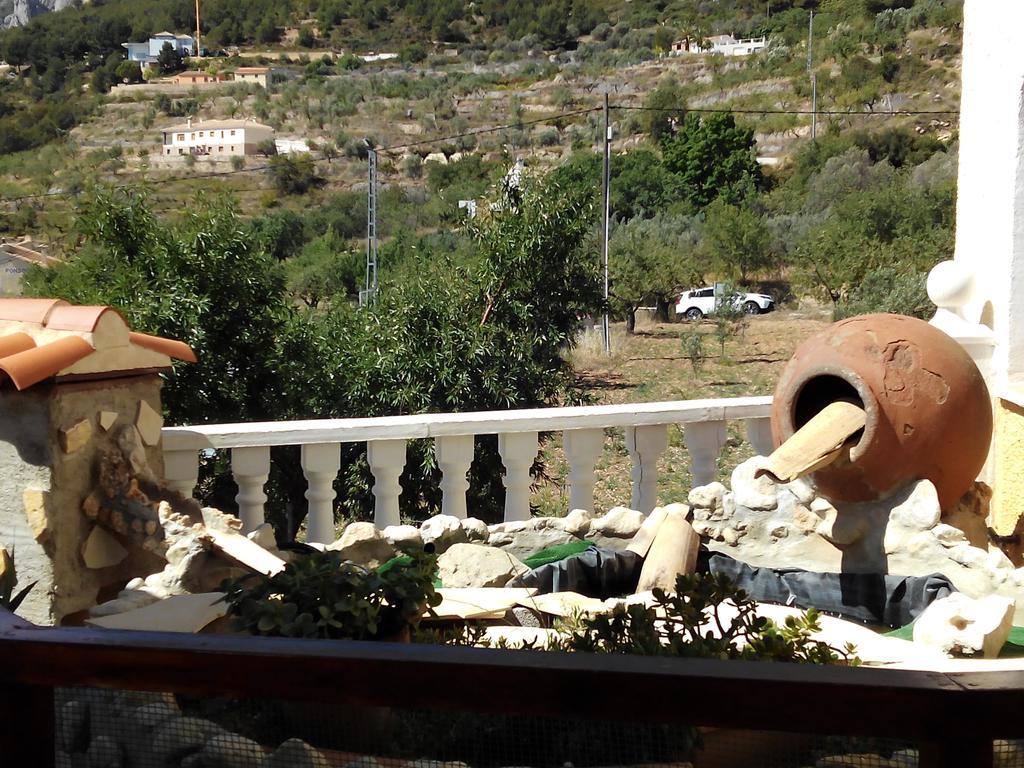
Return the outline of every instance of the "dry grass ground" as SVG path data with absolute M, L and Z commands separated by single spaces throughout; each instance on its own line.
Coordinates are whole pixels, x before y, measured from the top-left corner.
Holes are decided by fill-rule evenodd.
M 828 324 L 830 317 L 828 308 L 815 307 L 798 310 L 785 310 L 749 319 L 744 329 L 725 341 L 724 352 L 714 334 L 714 322 L 639 325 L 635 334 L 626 334 L 623 324 L 612 325 L 612 355 L 603 355 L 599 336 L 586 336 L 572 355 L 579 382 L 597 404 L 613 404 L 772 394 L 777 377 L 799 343 Z M 598 462 L 595 502 L 598 511 L 630 503 L 630 464 L 621 430 L 607 429 L 604 452 Z M 538 515 L 565 515 L 568 497 L 566 483 L 568 469 L 561 447 L 561 435 L 552 435 L 542 447 L 546 475 L 535 487 L 533 502 Z M 685 500 L 691 485 L 688 453 L 683 442 L 681 428 L 671 427 L 668 448 L 659 461 L 659 500 L 662 504 Z M 752 454 L 741 423 L 729 423 L 727 444 L 718 461 L 719 479 L 726 483 L 733 467 Z M 696 330 L 704 334 L 705 361 L 695 367 L 684 352 L 681 337 Z

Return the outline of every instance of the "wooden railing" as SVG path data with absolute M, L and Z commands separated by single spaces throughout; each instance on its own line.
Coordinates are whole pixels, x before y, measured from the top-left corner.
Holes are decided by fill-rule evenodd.
M 264 522 L 265 487 L 270 471 L 270 446 L 299 445 L 309 504 L 307 541 L 323 543 L 333 540 L 334 480 L 340 470 L 341 443 L 366 442 L 369 465 L 374 476 L 375 522 L 378 527 L 399 524 L 399 479 L 405 464 L 407 440 L 433 438 L 436 459 L 442 473 L 442 512 L 461 518 L 467 517 L 466 494 L 476 435 L 497 434 L 499 451 L 505 468 L 505 521 L 530 518 L 530 468 L 537 456 L 540 432 L 561 432 L 569 471 L 569 508 L 593 510 L 594 468 L 603 448 L 605 428 L 624 428 L 626 446 L 633 462 L 631 507 L 647 513 L 657 505 L 657 461 L 667 447 L 669 425 L 680 425 L 690 457 L 694 486 L 714 480 L 717 459 L 726 440 L 726 421 L 745 421 L 747 438 L 758 453 L 771 452 L 770 397 L 745 397 L 638 404 L 402 416 L 362 419 L 339 419 L 172 427 L 162 430 L 166 479 L 176 489 L 191 496 L 197 482 L 200 451 L 230 448 L 233 474 L 240 490 L 236 498 L 244 529 L 249 531 Z
M 44 767 L 54 766 L 54 687 L 81 686 L 236 698 L 249 697 L 460 712 L 542 716 L 811 734 L 886 737 L 910 740 L 920 748 L 919 768 L 985 768 L 993 765 L 993 740 L 1024 737 L 1024 671 L 949 673 L 847 667 L 535 651 L 513 651 L 430 645 L 158 633 L 35 627 L 0 610 L 0 765 Z

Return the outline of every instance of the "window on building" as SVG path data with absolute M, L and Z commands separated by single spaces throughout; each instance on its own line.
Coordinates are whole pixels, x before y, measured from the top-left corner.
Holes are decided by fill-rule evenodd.
M 235 130 L 231 130 L 230 132 L 230 136 L 234 136 L 236 135 L 236 131 Z
M 202 131 L 200 131 L 198 135 L 201 139 L 204 135 L 204 132 Z
M 225 136 L 225 132 L 222 130 L 220 133 L 221 138 L 224 138 Z
M 219 152 L 223 152 L 223 145 L 219 145 L 217 148 L 218 153 Z
M 181 133 L 177 134 L 176 139 L 178 141 L 184 141 L 185 139 L 185 135 L 184 133 Z

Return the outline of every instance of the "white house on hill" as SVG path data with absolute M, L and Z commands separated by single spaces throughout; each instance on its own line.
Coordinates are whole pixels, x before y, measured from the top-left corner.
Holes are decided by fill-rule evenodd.
M 220 157 L 225 157 L 257 154 L 259 143 L 275 138 L 272 127 L 245 120 L 218 120 L 193 123 L 190 118 L 186 123 L 168 127 L 162 130 L 163 143 L 162 154 L 166 156 L 186 155 Z
M 194 37 L 165 31 L 154 35 L 145 42 L 126 42 L 121 44 L 127 51 L 127 60 L 139 63 L 142 68 L 155 64 L 165 43 L 169 43 L 179 56 L 186 57 L 196 54 L 196 46 Z
M 679 40 L 673 43 L 671 52 L 673 56 L 689 53 L 708 53 L 726 56 L 746 56 L 768 47 L 768 42 L 766 37 L 746 39 L 737 39 L 730 35 L 715 35 L 706 39 L 704 47 L 693 39 Z

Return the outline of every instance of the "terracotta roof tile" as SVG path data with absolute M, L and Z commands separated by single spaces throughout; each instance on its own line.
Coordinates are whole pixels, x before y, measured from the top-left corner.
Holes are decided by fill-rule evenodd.
M 62 370 L 71 366 L 87 357 L 94 352 L 93 346 L 80 337 L 70 336 L 43 345 L 0 358 L 0 370 L 10 378 L 18 390 L 23 390 L 44 380 L 54 377 Z
M 18 332 L 10 334 L 0 337 L 0 358 L 2 358 L 34 348 L 36 344 L 32 337 L 27 334 Z
M 62 305 L 54 308 L 51 312 L 45 323 L 46 328 L 53 330 L 84 332 L 94 332 L 101 316 L 107 312 L 117 312 L 111 308 L 104 306 L 86 306 Z
M 105 306 L 75 306 L 55 299 L 0 299 L 0 387 L 10 380 L 19 391 L 50 378 L 69 379 L 107 375 L 120 376 L 169 369 L 170 357 L 196 363 L 196 355 L 184 342 L 129 331 L 125 318 L 116 310 Z
M 68 303 L 57 299 L 41 299 L 8 298 L 0 300 L 0 320 L 24 322 L 44 324 L 53 309 L 58 306 L 64 306 Z
M 134 344 L 152 351 L 159 352 L 173 358 L 193 363 L 197 363 L 197 357 L 191 348 L 183 342 L 136 332 L 129 332 L 129 339 Z

